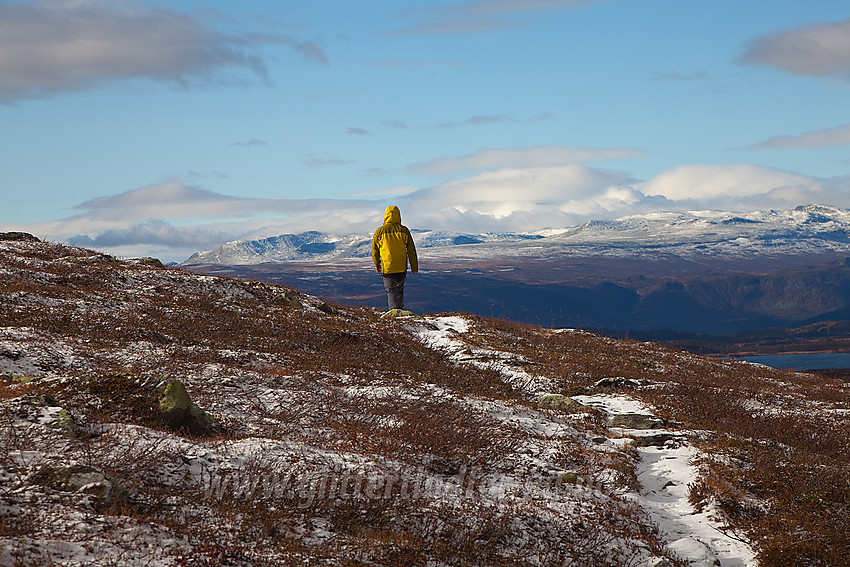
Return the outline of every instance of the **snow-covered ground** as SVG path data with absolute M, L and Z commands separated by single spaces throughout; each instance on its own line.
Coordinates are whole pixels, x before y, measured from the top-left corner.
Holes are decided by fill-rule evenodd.
M 615 437 L 609 442 L 616 443 L 627 442 L 631 439 L 659 435 L 670 435 L 674 438 L 660 446 L 638 446 L 639 459 L 637 469 L 641 490 L 627 495 L 648 512 L 661 531 L 668 546 L 695 566 L 704 567 L 720 565 L 727 567 L 756 566 L 755 555 L 751 547 L 741 536 L 730 531 L 717 520 L 710 506 L 698 513 L 688 501 L 688 488 L 697 478 L 697 469 L 692 463 L 699 453 L 688 442 L 683 432 L 660 427 L 651 429 L 612 428 L 612 435 L 623 435 L 619 439 Z M 652 411 L 639 401 L 623 394 L 577 396 L 573 398 L 583 404 L 603 410 L 611 418 L 624 415 L 652 415 Z
M 657 567 L 756 566 L 755 553 L 742 534 L 726 529 L 712 493 L 701 490 L 698 510 L 689 503 L 689 486 L 705 487 L 721 454 L 702 455 L 697 447 L 708 447 L 714 431 L 691 431 L 658 415 L 711 426 L 702 416 L 728 393 L 723 411 L 742 409 L 747 427 L 754 413 L 764 416 L 818 413 L 828 425 L 819 435 L 847 426 L 846 385 L 806 375 L 792 376 L 754 365 L 709 359 L 647 343 L 609 339 L 578 330 L 550 330 L 461 315 L 387 319 L 367 309 L 330 306 L 315 297 L 274 286 L 140 265 L 56 245 L 0 243 L 0 418 L 0 564 L 117 565 L 252 565 L 259 561 L 338 565 L 346 560 L 399 565 L 409 556 L 442 567 L 454 553 L 497 564 Z M 194 402 L 222 423 L 224 434 L 196 438 L 152 418 L 157 389 L 176 376 L 183 381 Z M 733 478 L 729 481 L 755 506 L 774 503 Z M 737 439 L 754 439 L 744 428 Z
M 658 436 L 671 438 L 659 445 L 637 446 L 639 456 L 636 473 L 641 486 L 638 492 L 625 493 L 625 497 L 633 501 L 648 513 L 663 535 L 664 542 L 680 557 L 687 560 L 693 567 L 754 567 L 756 563 L 754 551 L 742 536 L 731 531 L 716 519 L 712 506 L 698 513 L 688 500 L 688 488 L 697 479 L 697 469 L 692 463 L 699 453 L 688 443 L 687 432 L 660 427 L 634 429 L 612 426 L 604 443 L 616 446 L 622 446 L 636 439 Z M 463 336 L 469 329 L 469 322 L 461 316 L 447 317 L 429 317 L 422 323 L 412 325 L 422 341 L 431 347 L 444 350 L 461 363 L 485 360 L 491 365 L 509 354 L 470 348 L 463 340 Z M 610 420 L 618 416 L 642 415 L 652 416 L 652 410 L 637 399 L 618 393 L 572 396 L 579 403 L 603 411 Z M 528 384 L 530 395 L 539 396 L 547 391 L 545 380 L 531 380 L 527 374 L 507 365 L 499 365 L 510 382 Z M 538 423 L 531 426 L 545 428 L 552 424 L 538 417 Z

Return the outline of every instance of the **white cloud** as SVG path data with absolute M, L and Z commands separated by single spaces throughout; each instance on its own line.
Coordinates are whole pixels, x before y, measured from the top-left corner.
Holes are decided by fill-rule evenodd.
M 603 191 L 609 187 L 624 184 L 631 181 L 626 173 L 609 170 L 596 169 L 581 165 L 567 165 L 558 167 L 516 168 L 481 173 L 468 178 L 450 181 L 438 186 L 412 194 L 408 198 L 425 204 L 439 202 L 456 209 L 473 210 L 485 214 L 492 214 L 497 217 L 506 216 L 515 211 L 532 211 L 571 199 L 584 197 L 593 192 Z
M 714 199 L 723 198 L 741 198 L 764 194 L 776 188 L 785 187 L 809 187 L 816 181 L 812 178 L 781 170 L 746 164 L 730 165 L 709 165 L 698 164 L 675 167 L 636 187 L 644 194 L 650 196 L 661 196 L 676 202 L 710 202 Z
M 790 149 L 817 148 L 850 144 L 850 123 L 822 130 L 809 131 L 798 135 L 784 135 L 771 137 L 767 140 L 754 145 L 753 148 L 760 149 Z
M 545 167 L 582 163 L 630 159 L 642 157 L 646 154 L 641 150 L 625 148 L 596 148 L 551 145 L 523 148 L 493 148 L 462 156 L 436 158 L 428 162 L 413 164 L 406 168 L 409 173 L 436 175 L 441 175 L 467 171 L 486 170 L 494 170 L 508 168 Z
M 316 230 L 335 234 L 369 233 L 380 224 L 386 204 L 400 205 L 405 223 L 412 228 L 478 232 L 532 231 L 547 228 L 568 228 L 593 219 L 610 219 L 643 212 L 717 209 L 737 211 L 793 208 L 798 205 L 814 203 L 850 208 L 850 176 L 820 180 L 786 171 L 751 165 L 714 165 L 696 164 L 673 168 L 645 181 L 634 180 L 627 172 L 573 164 L 551 166 L 511 167 L 481 172 L 417 190 L 407 187 L 372 192 L 371 198 L 329 199 L 278 199 L 234 197 L 170 181 L 87 201 L 77 207 L 80 213 L 72 217 L 38 225 L 7 227 L 3 230 L 24 230 L 45 238 L 99 248 L 116 255 L 153 255 L 165 259 L 184 259 L 197 250 L 214 248 L 226 241 Z
M 227 216 L 248 210 L 258 210 L 262 205 L 251 199 L 241 199 L 218 194 L 198 187 L 188 186 L 178 182 L 165 182 L 127 191 L 116 195 L 95 198 L 77 205 L 76 209 L 89 212 L 85 214 L 95 220 L 139 220 L 151 218 L 178 218 L 216 216 Z
M 114 80 L 142 79 L 186 85 L 211 80 L 225 70 L 242 70 L 264 79 L 267 73 L 263 61 L 248 51 L 254 46 L 272 43 L 285 44 L 312 61 L 327 62 L 317 45 L 289 37 L 262 35 L 235 37 L 217 32 L 196 17 L 166 8 L 138 3 L 114 2 L 107 0 L 34 0 L 27 2 L 0 1 L 0 102 L 47 96 L 63 91 L 88 90 Z
M 759 38 L 750 43 L 741 57 L 741 61 L 745 63 L 777 66 L 798 75 L 809 76 L 836 77 L 850 80 L 850 18 L 837 22 L 812 24 Z
M 106 248 L 111 249 L 139 245 L 151 245 L 182 249 L 199 250 L 217 246 L 230 239 L 232 235 L 223 231 L 199 227 L 179 228 L 167 222 L 157 219 L 149 219 L 124 228 L 115 228 L 106 230 L 94 236 L 84 235 L 75 235 L 69 238 L 68 242 L 73 245 L 92 248 Z
M 613 207 L 617 210 L 625 210 L 627 205 L 633 210 L 644 197 L 633 192 L 629 186 L 635 181 L 625 172 L 593 168 L 578 164 L 553 167 L 537 167 L 511 168 L 485 172 L 418 191 L 398 200 L 409 219 L 421 226 L 432 228 L 463 231 L 517 231 L 568 226 L 582 222 L 589 217 L 610 217 Z

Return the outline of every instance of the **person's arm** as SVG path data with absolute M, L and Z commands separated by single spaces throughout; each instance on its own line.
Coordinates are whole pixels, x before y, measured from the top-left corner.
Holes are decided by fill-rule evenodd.
M 378 240 L 378 231 L 377 229 L 373 235 L 372 244 L 372 257 L 373 263 L 375 267 L 376 272 L 381 272 L 381 265 L 380 250 Z
M 415 247 L 412 237 L 408 232 L 407 246 L 406 244 L 408 258 L 410 265 L 411 271 L 414 275 L 418 273 L 418 259 Z

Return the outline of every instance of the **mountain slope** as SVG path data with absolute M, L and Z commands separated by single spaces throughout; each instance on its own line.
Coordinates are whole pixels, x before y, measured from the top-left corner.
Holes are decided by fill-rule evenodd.
M 673 565 L 754 564 L 753 548 L 765 564 L 838 564 L 850 540 L 847 499 L 850 396 L 845 384 L 810 375 L 786 373 L 744 363 L 713 360 L 647 343 L 616 341 L 579 331 L 554 331 L 456 313 L 392 320 L 366 308 L 335 306 L 291 289 L 164 268 L 147 261 L 118 261 L 91 251 L 32 241 L 0 241 L 0 402 L 5 420 L 0 445 L 0 563 L 82 565 L 97 560 L 128 565 L 358 565 Z M 222 428 L 206 436 L 193 435 L 163 418 L 162 391 L 178 379 L 199 409 L 212 415 Z

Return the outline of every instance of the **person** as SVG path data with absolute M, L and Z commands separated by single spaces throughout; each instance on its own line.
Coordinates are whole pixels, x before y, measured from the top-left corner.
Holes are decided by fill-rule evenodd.
M 389 310 L 404 308 L 404 286 L 409 262 L 411 272 L 416 275 L 418 271 L 418 260 L 414 243 L 408 228 L 401 224 L 401 214 L 399 208 L 391 205 L 385 208 L 383 224 L 374 231 L 372 242 L 372 258 L 376 271 L 382 274 L 384 286 L 387 294 Z

